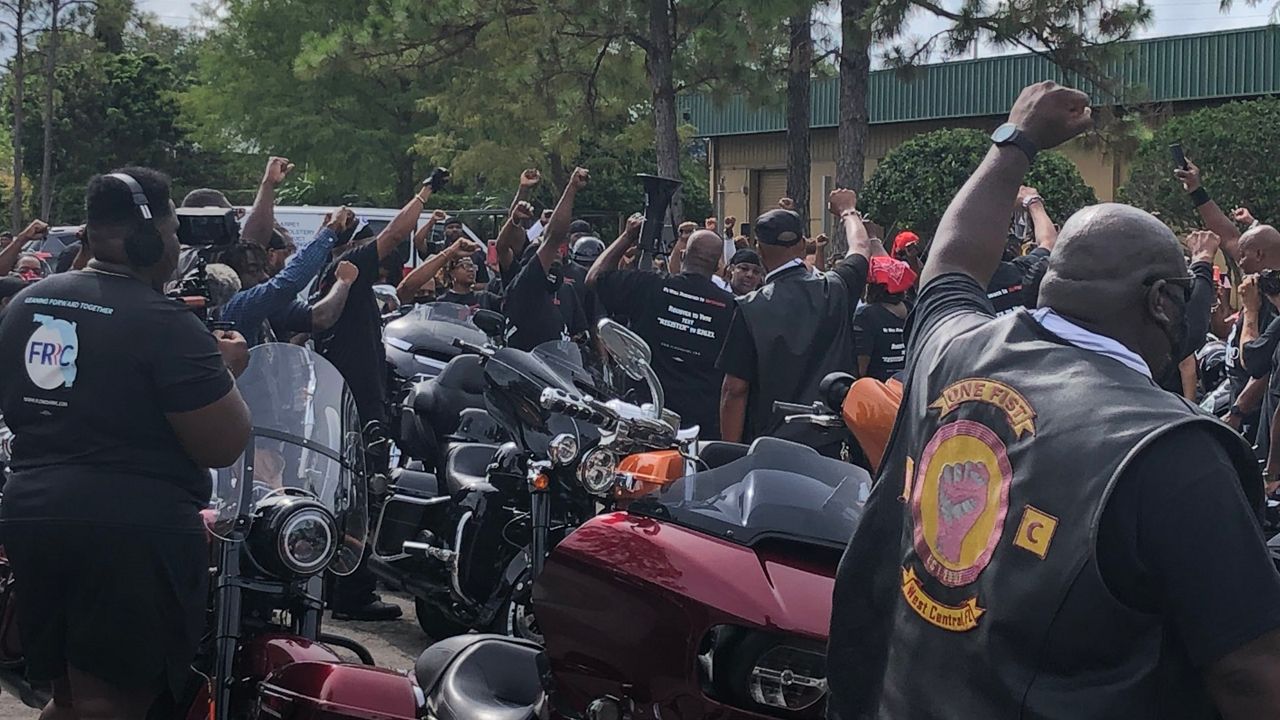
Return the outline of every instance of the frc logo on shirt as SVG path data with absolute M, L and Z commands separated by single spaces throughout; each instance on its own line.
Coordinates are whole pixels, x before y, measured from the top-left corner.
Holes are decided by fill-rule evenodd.
M 75 323 L 43 314 L 36 314 L 33 319 L 38 325 L 29 339 L 24 351 L 24 360 L 29 377 L 36 386 L 44 390 L 52 390 L 61 387 L 73 387 L 77 372 L 78 340 Z

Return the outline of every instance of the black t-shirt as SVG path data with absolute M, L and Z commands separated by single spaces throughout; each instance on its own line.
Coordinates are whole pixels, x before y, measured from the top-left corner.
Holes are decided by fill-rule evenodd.
M 1261 531 L 1241 489 L 1239 479 L 1224 449 L 1202 428 L 1190 427 L 1174 430 L 1142 450 L 1124 472 L 1102 514 L 1096 549 L 1098 565 L 1107 587 L 1128 607 L 1165 616 L 1192 662 L 1202 667 L 1263 633 L 1280 626 L 1280 577 L 1269 557 Z M 983 287 L 966 275 L 952 273 L 935 279 L 924 288 L 909 321 L 909 362 L 922 342 L 937 343 L 987 320 L 993 312 Z
M 1033 275 L 1037 273 L 1048 260 L 1050 252 L 1047 248 L 1037 247 L 1026 255 L 1017 257 L 1010 261 L 1001 261 L 987 286 L 987 295 L 997 315 L 1002 315 L 1028 304 L 1024 289 Z
M 487 264 L 487 249 L 482 249 L 472 253 L 472 259 L 476 269 L 476 282 L 482 284 L 488 284 L 491 278 Z
M 860 306 L 854 317 L 855 356 L 871 358 L 865 376 L 885 382 L 905 367 L 905 340 L 904 331 L 905 319 L 897 315 L 886 305 L 879 303 L 871 303 Z
M 478 292 L 474 290 L 464 294 L 449 290 L 436 297 L 436 302 L 452 303 L 476 309 L 495 310 L 501 310 L 501 298 L 495 294 L 484 291 Z
M 213 337 L 192 312 L 133 278 L 79 270 L 51 277 L 31 286 L 13 299 L 0 326 L 0 410 L 15 436 L 12 448 L 12 475 L 5 489 L 3 520 L 84 521 L 202 532 L 198 512 L 211 498 L 211 477 L 185 454 L 165 414 L 195 411 L 224 397 L 234 385 Z
M 1257 378 L 1267 377 L 1267 388 L 1260 405 L 1258 415 L 1253 425 L 1256 429 L 1254 438 L 1259 458 L 1266 458 L 1270 445 L 1270 435 L 1276 410 L 1280 405 L 1280 373 L 1273 372 L 1280 360 L 1280 317 L 1273 316 L 1257 338 L 1243 345 L 1238 364 L 1243 366 L 1249 377 Z M 1270 301 L 1264 298 L 1262 302 L 1264 307 L 1271 307 Z
M 535 257 L 527 262 L 508 288 L 504 302 L 504 312 L 516 329 L 509 339 L 509 346 L 528 351 L 545 342 L 579 336 L 587 331 L 587 321 L 576 294 L 570 285 L 563 282 L 554 290 L 550 287 L 541 261 Z
M 604 306 L 599 300 L 597 291 L 586 284 L 587 269 L 573 262 L 566 262 L 564 266 L 565 282 L 572 287 L 582 308 L 589 328 L 594 329 L 598 320 L 606 316 Z
M 667 405 L 680 415 L 684 426 L 700 425 L 705 439 L 719 438 L 719 404 L 723 375 L 715 366 L 735 308 L 733 295 L 719 288 L 709 277 L 688 273 L 672 276 L 662 276 L 654 272 L 615 270 L 600 274 L 596 284 L 596 294 L 607 311 L 625 314 L 631 318 L 631 327 L 651 348 L 654 370 L 663 387 Z
M 350 288 L 347 301 L 336 322 L 318 341 L 319 352 L 341 372 L 351 390 L 363 423 L 373 420 L 386 421 L 385 395 L 386 383 L 385 351 L 382 344 L 380 314 L 372 287 L 378 277 L 379 259 L 376 240 L 350 250 L 329 265 L 321 276 L 318 296 L 323 297 L 334 286 L 337 263 L 347 260 L 357 267 L 360 274 Z

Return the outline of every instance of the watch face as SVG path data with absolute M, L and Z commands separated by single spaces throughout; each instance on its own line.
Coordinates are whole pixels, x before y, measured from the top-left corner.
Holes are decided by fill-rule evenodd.
M 993 133 L 991 137 L 992 141 L 996 143 L 1004 143 L 1010 141 L 1013 137 L 1017 130 L 1016 126 L 1011 123 L 1005 123 L 998 127 Z

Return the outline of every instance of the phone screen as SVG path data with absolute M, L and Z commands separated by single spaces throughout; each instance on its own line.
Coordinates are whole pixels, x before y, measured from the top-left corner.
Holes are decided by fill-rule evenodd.
M 1170 150 L 1175 166 L 1181 169 L 1185 170 L 1189 169 L 1181 143 L 1174 143 L 1170 145 Z

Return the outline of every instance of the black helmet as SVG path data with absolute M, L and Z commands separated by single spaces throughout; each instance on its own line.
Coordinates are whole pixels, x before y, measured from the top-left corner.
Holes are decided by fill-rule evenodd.
M 599 238 L 591 236 L 580 237 L 572 246 L 570 256 L 574 263 L 589 268 L 603 252 L 605 248 L 604 244 Z

